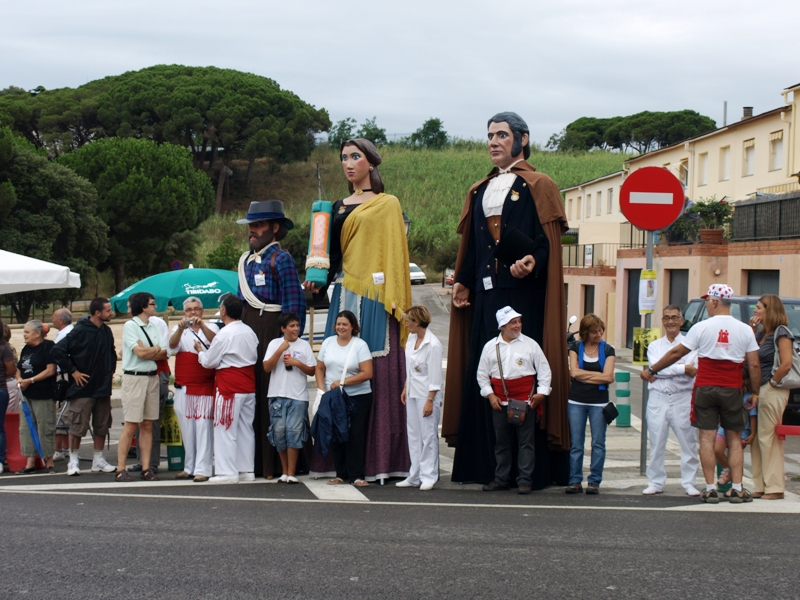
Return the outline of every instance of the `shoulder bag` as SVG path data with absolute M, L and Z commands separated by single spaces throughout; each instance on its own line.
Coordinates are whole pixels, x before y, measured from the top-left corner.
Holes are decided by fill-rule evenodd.
M 531 403 L 527 400 L 510 399 L 507 389 L 504 377 L 500 352 L 498 342 L 496 349 L 499 371 L 504 393 L 508 401 L 507 414 L 508 423 L 521 426 L 524 422 Z
M 787 389 L 791 390 L 800 388 L 800 351 L 797 340 L 791 340 L 792 362 L 790 370 L 787 374 L 778 384 L 781 389 Z M 774 336 L 774 360 L 772 372 L 773 379 L 775 373 L 780 366 L 781 361 L 778 344 L 778 332 L 780 328 L 785 326 L 779 326 L 776 330 Z

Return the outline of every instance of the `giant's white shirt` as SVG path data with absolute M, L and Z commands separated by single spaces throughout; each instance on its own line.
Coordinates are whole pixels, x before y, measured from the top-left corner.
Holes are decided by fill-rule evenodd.
M 694 384 L 694 378 L 686 374 L 685 365 L 693 365 L 697 368 L 697 351 L 692 351 L 674 364 L 659 371 L 654 382 L 648 383 L 648 389 L 665 394 L 674 394 L 690 392 Z M 685 338 L 680 332 L 671 344 L 666 336 L 652 342 L 648 346 L 647 354 L 649 364 L 652 365 L 659 361 L 668 351 L 680 343 Z
M 230 323 L 221 329 L 214 338 L 208 350 L 204 350 L 199 353 L 198 360 L 201 366 L 210 369 L 221 369 L 233 367 L 244 367 L 253 366 L 258 360 L 257 348 L 259 339 L 249 326 L 237 320 Z

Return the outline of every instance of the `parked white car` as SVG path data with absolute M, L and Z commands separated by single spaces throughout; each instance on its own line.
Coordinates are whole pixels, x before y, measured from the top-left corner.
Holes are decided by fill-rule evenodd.
M 424 272 L 414 263 L 409 263 L 410 275 L 411 285 L 418 284 L 422 285 L 426 283 L 426 276 Z

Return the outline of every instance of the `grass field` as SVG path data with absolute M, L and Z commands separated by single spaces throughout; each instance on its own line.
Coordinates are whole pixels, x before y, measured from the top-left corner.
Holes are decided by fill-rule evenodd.
M 486 175 L 492 167 L 485 147 L 468 144 L 461 148 L 456 147 L 443 150 L 415 150 L 392 146 L 381 148 L 383 163 L 379 166 L 388 192 L 398 197 L 410 221 L 409 244 L 412 261 L 422 265 L 428 262 L 432 252 L 457 236 L 455 231 L 466 193 L 471 184 Z M 246 248 L 245 231 L 234 222 L 245 211 L 251 200 L 276 198 L 285 202 L 287 215 L 303 227 L 310 218 L 310 205 L 318 196 L 316 165 L 320 164 L 324 199 L 333 201 L 348 195 L 346 182 L 336 153 L 325 146 L 316 149 L 309 160 L 277 167 L 265 161 L 256 162 L 249 191 L 240 190 L 225 206 L 226 214 L 213 216 L 200 227 L 205 242 L 198 248 L 196 266 L 203 266 L 205 257 L 220 241 L 225 234 L 231 233 Z M 565 154 L 533 151 L 529 162 L 540 171 L 552 177 L 561 189 L 619 170 L 623 159 L 623 155 L 604 152 Z M 234 181 L 243 181 L 246 164 L 234 164 Z

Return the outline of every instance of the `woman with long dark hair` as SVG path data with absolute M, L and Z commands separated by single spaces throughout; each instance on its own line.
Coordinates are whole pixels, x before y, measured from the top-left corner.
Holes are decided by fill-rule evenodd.
M 790 371 L 792 364 L 792 344 L 794 336 L 788 327 L 788 320 L 784 305 L 778 295 L 766 294 L 759 299 L 750 322 L 759 344 L 758 352 L 761 371 L 761 382 L 752 382 L 753 389 L 758 391 L 760 383 L 756 442 L 751 445 L 752 471 L 755 490 L 752 497 L 770 500 L 783 499 L 785 490 L 784 469 L 784 444 L 775 433 L 776 426 L 781 423 L 784 411 L 787 405 L 790 391 L 782 387 L 782 380 Z M 779 366 L 774 369 L 776 351 L 779 357 Z
M 382 158 L 371 141 L 362 138 L 343 141 L 340 147 L 340 159 L 351 195 L 334 203 L 331 233 L 329 284 L 334 284 L 325 335 L 329 337 L 335 334 L 336 316 L 342 310 L 350 310 L 357 316 L 361 326 L 360 338 L 367 343 L 373 360 L 374 374 L 372 381 L 373 404 L 367 431 L 365 479 L 370 480 L 407 476 L 410 463 L 407 443 L 405 410 L 399 399 L 403 390 L 405 377 L 405 356 L 403 350 L 408 333 L 402 321 L 404 312 L 411 307 L 409 256 L 401 206 L 397 198 L 384 193 L 384 185 L 378 169 Z M 319 475 L 330 471 L 316 454 L 312 462 L 312 474 Z M 305 282 L 305 287 L 319 294 L 325 293 L 325 289 L 318 290 L 312 282 Z

